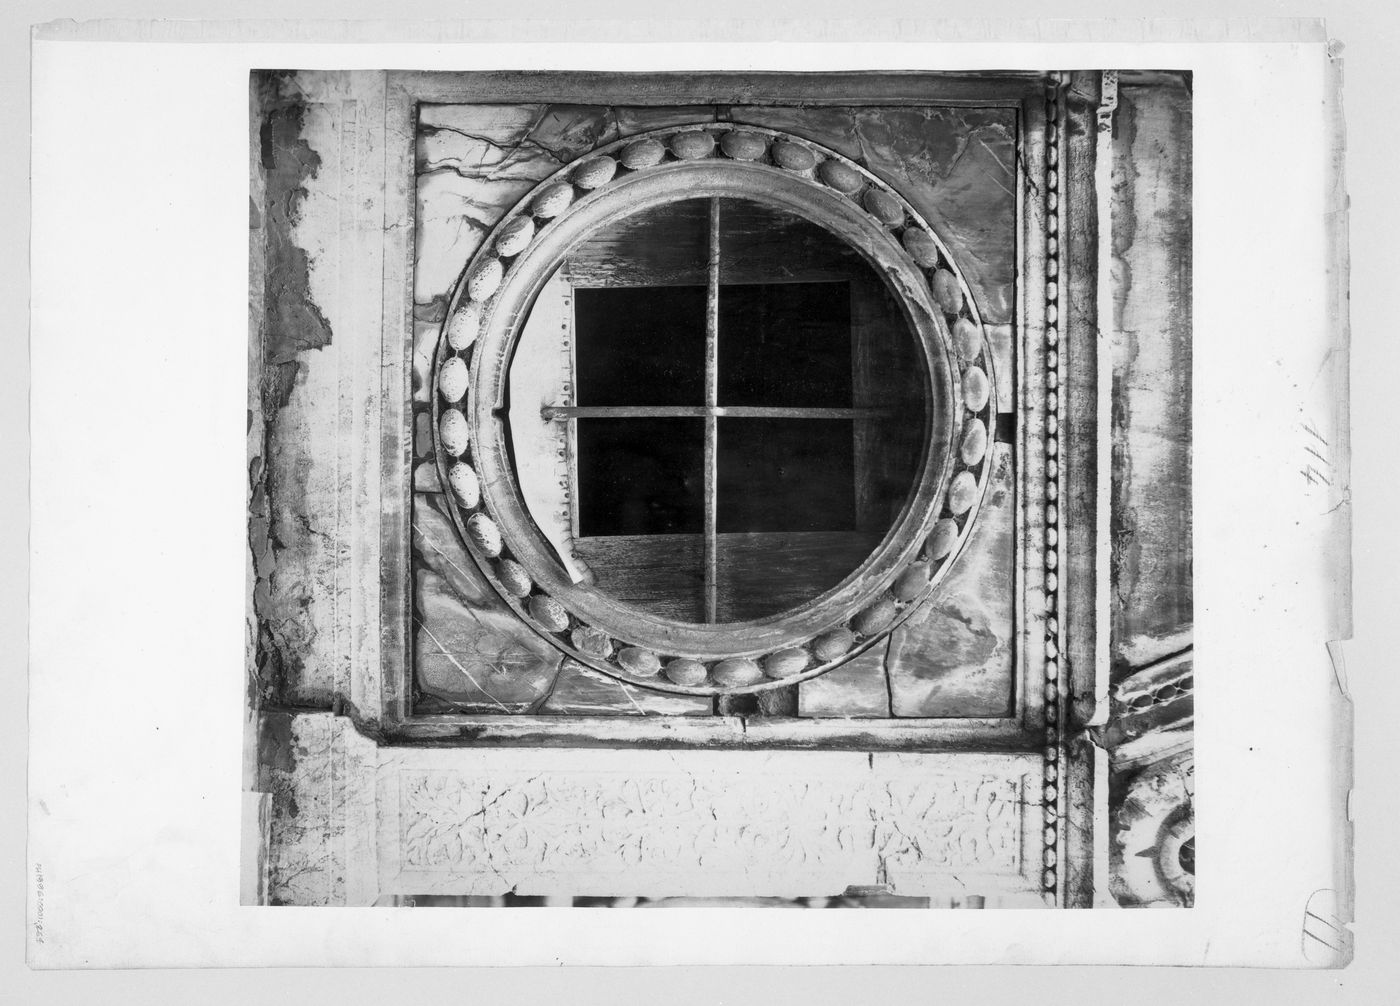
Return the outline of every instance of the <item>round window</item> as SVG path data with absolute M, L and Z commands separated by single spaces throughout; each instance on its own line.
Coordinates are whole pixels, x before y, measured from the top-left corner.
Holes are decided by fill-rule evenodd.
M 596 151 L 542 183 L 499 224 L 458 283 L 436 358 L 438 460 L 466 546 L 502 595 L 536 629 L 579 660 L 637 685 L 709 694 L 780 687 L 823 672 L 884 636 L 935 589 L 965 538 L 986 483 L 991 403 L 990 357 L 967 289 L 929 228 L 897 194 L 845 158 L 801 140 L 768 131 L 711 124 L 638 136 Z

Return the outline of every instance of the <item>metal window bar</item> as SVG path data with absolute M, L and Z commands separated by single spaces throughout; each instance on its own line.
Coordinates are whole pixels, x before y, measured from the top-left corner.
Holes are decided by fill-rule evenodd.
M 720 198 L 710 199 L 708 234 L 704 404 L 699 406 L 606 406 L 546 405 L 540 410 L 543 421 L 570 421 L 589 418 L 701 418 L 705 420 L 703 472 L 704 476 L 704 610 L 706 623 L 717 622 L 718 557 L 717 552 L 718 418 L 803 419 L 849 420 L 892 416 L 896 410 L 876 407 L 833 408 L 766 406 L 722 406 L 718 403 L 719 385 L 719 292 L 721 241 Z

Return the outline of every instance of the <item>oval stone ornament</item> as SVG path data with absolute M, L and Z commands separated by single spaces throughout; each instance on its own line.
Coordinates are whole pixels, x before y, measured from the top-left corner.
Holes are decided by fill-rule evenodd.
M 979 412 L 988 404 L 990 393 L 990 384 L 987 375 L 981 368 L 971 367 L 963 375 L 963 391 L 964 403 L 968 410 L 974 412 Z
M 439 371 L 438 380 L 439 392 L 446 401 L 454 404 L 461 401 L 466 393 L 469 381 L 469 371 L 464 361 L 459 357 L 451 357 L 444 361 Z
M 443 449 L 453 456 L 458 457 L 465 453 L 468 445 L 468 423 L 462 412 L 456 409 L 448 409 L 443 411 L 439 421 L 439 432 Z
M 855 635 L 849 630 L 843 627 L 823 634 L 813 641 L 812 650 L 818 661 L 826 663 L 836 660 L 848 653 L 855 643 Z
M 497 577 L 504 589 L 512 596 L 518 598 L 524 598 L 528 596 L 533 586 L 530 576 L 518 562 L 510 559 L 500 559 L 496 569 Z
M 946 269 L 938 269 L 933 275 L 930 285 L 934 298 L 942 309 L 948 314 L 957 314 L 963 307 L 964 299 L 962 291 L 956 277 L 952 272 Z
M 921 593 L 930 581 L 932 571 L 930 565 L 924 562 L 919 562 L 911 565 L 898 577 L 891 588 L 891 592 L 897 600 L 904 602 L 911 601 Z
M 537 195 L 532 204 L 532 210 L 535 216 L 545 219 L 553 218 L 563 211 L 573 201 L 573 188 L 569 183 L 560 181 L 547 187 Z
M 569 623 L 569 617 L 565 608 L 556 599 L 543 595 L 535 595 L 529 599 L 527 608 L 531 616 L 543 627 L 548 631 L 554 633 L 559 633 L 568 629 Z
M 754 161 L 762 157 L 767 150 L 767 142 L 764 136 L 751 132 L 735 130 L 725 133 L 720 140 L 720 148 L 726 156 L 738 161 Z
M 949 489 L 947 505 L 950 511 L 955 515 L 960 515 L 967 512 L 975 502 L 977 491 L 977 484 L 971 472 L 963 471 L 955 477 Z
M 766 656 L 763 661 L 763 671 L 766 676 L 773 679 L 780 679 L 793 676 L 800 673 L 807 668 L 810 658 L 806 651 L 799 648 L 786 648 Z
M 694 660 L 685 658 L 679 658 L 671 661 L 666 664 L 663 672 L 666 678 L 676 684 L 686 686 L 697 686 L 705 683 L 708 673 L 704 664 Z
M 448 482 L 459 502 L 468 509 L 473 509 L 480 504 L 480 481 L 474 469 L 468 465 L 460 461 L 451 465 L 448 471 Z
M 473 344 L 480 330 L 480 306 L 476 301 L 468 300 L 449 318 L 447 330 L 447 341 L 452 350 L 459 352 L 466 350 Z
M 958 537 L 958 527 L 955 521 L 945 518 L 936 523 L 928 539 L 928 556 L 931 561 L 941 560 L 951 553 Z
M 660 660 L 654 652 L 640 647 L 624 647 L 617 655 L 618 664 L 627 672 L 639 677 L 654 677 L 660 672 L 661 668 Z
M 618 163 L 608 156 L 601 156 L 587 160 L 574 171 L 573 178 L 574 184 L 586 190 L 593 190 L 607 183 L 614 177 Z
M 672 138 L 670 146 L 674 155 L 681 160 L 697 160 L 708 156 L 715 150 L 715 140 L 712 134 L 702 130 L 692 130 L 678 133 Z
M 917 264 L 926 268 L 932 268 L 937 266 L 939 259 L 938 247 L 933 238 L 925 231 L 911 227 L 905 231 L 903 238 L 904 247 Z
M 504 545 L 499 529 L 493 520 L 485 514 L 479 513 L 469 518 L 466 524 L 467 537 L 482 553 L 491 558 L 499 556 Z
M 870 637 L 879 633 L 892 622 L 897 612 L 894 600 L 890 597 L 883 597 L 856 615 L 852 622 L 853 629 L 862 636 Z
M 487 299 L 493 295 L 499 287 L 504 275 L 504 265 L 498 258 L 489 258 L 477 267 L 468 280 L 467 289 L 471 300 L 480 302 Z
M 739 687 L 754 684 L 762 680 L 764 674 L 758 664 L 747 658 L 729 658 L 719 662 L 712 671 L 715 684 L 725 687 Z
M 801 144 L 789 141 L 778 141 L 773 144 L 771 153 L 774 163 L 786 170 L 797 172 L 810 171 L 817 164 L 817 156 L 811 149 Z
M 980 419 L 970 419 L 965 426 L 960 447 L 960 455 L 964 463 L 970 466 L 978 464 L 985 455 L 988 441 L 987 428 Z
M 823 162 L 818 172 L 822 181 L 832 188 L 846 195 L 851 195 L 859 191 L 865 185 L 865 180 L 859 171 L 840 161 L 834 159 L 830 159 Z
M 952 327 L 952 335 L 956 353 L 965 361 L 974 360 L 981 353 L 982 345 L 982 334 L 978 325 L 969 318 L 959 318 Z
M 611 655 L 613 647 L 612 642 L 607 633 L 597 628 L 589 626 L 581 626 L 574 629 L 570 637 L 573 644 L 579 651 L 597 658 L 606 658 Z
M 631 170 L 638 170 L 653 166 L 661 162 L 665 155 L 665 147 L 659 140 L 652 138 L 645 138 L 632 143 L 623 148 L 619 158 L 623 166 Z
M 904 212 L 903 208 L 897 199 L 889 194 L 877 188 L 870 188 L 863 197 L 863 204 L 868 211 L 888 227 L 897 227 L 904 223 Z
M 533 239 L 535 232 L 534 220 L 530 216 L 521 214 L 503 226 L 496 242 L 496 249 L 499 256 L 510 257 L 515 256 L 525 249 Z

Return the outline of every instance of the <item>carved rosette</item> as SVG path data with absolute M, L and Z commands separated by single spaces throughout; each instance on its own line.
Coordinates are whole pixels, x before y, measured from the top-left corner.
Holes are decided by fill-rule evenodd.
M 747 693 L 788 686 L 827 671 L 882 639 L 933 594 L 967 539 L 990 477 L 989 444 L 994 431 L 995 403 L 992 356 L 968 288 L 940 239 L 905 199 L 858 164 L 808 141 L 764 129 L 709 123 L 636 135 L 593 151 L 543 181 L 505 216 L 461 274 L 435 358 L 434 431 L 440 477 L 453 491 L 454 519 L 470 553 L 502 596 L 528 624 L 573 658 L 631 684 L 700 695 Z M 632 176 L 689 164 L 728 164 L 796 180 L 822 193 L 838 193 L 886 236 L 886 242 L 923 280 L 922 299 L 933 306 L 934 350 L 950 361 L 953 430 L 947 455 L 929 459 L 941 478 L 902 563 L 868 586 L 863 604 L 805 636 L 769 650 L 738 653 L 664 652 L 649 638 L 623 638 L 623 630 L 598 627 L 536 581 L 524 550 L 502 531 L 491 485 L 483 485 L 468 422 L 475 392 L 468 390 L 481 334 L 489 328 L 503 288 L 515 281 L 514 266 L 562 220 Z M 540 280 L 523 274 L 521 283 Z

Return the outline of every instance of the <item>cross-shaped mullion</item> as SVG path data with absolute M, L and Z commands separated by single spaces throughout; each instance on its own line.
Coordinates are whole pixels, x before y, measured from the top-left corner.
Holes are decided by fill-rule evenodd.
M 716 623 L 718 570 L 717 546 L 718 418 L 858 419 L 891 415 L 894 410 L 874 408 L 852 408 L 719 406 L 719 365 L 720 200 L 716 197 L 710 200 L 708 234 L 704 404 L 700 406 L 545 406 L 541 413 L 544 420 L 592 418 L 703 418 L 705 422 L 704 451 L 704 606 L 706 623 Z

